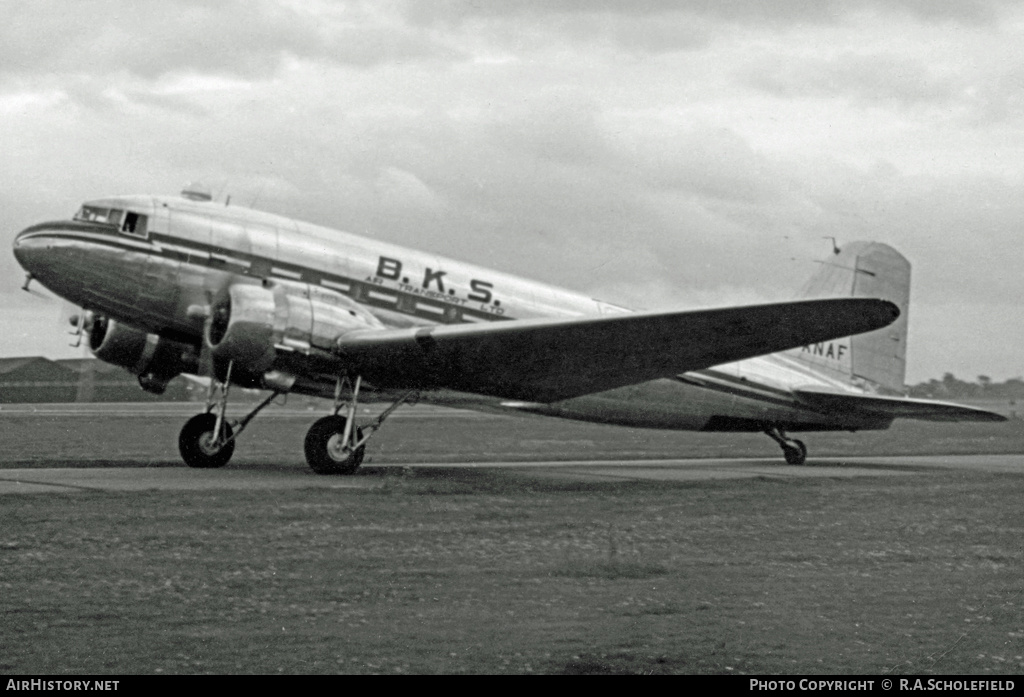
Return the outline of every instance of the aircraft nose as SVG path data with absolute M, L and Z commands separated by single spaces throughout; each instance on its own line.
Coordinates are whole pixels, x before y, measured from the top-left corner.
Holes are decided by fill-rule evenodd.
M 26 264 L 30 262 L 31 253 L 30 248 L 32 246 L 27 239 L 30 234 L 31 227 L 18 233 L 15 237 L 13 243 L 13 254 L 20 265 L 28 270 Z
M 45 224 L 30 226 L 16 235 L 13 242 L 13 253 L 20 266 L 30 273 L 36 273 L 41 262 L 40 258 L 47 247 Z
M 25 239 L 26 231 L 23 230 L 16 235 L 13 242 L 13 253 L 16 259 L 23 268 L 25 265 L 25 258 L 26 254 L 25 247 Z

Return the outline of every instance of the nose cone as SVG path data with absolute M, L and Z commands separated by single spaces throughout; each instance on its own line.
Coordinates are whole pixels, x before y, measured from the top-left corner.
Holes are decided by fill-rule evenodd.
M 85 258 L 83 251 L 84 240 L 75 239 L 77 224 L 66 221 L 52 221 L 30 226 L 16 235 L 12 245 L 15 258 L 32 279 L 52 292 L 80 305 L 83 286 L 83 269 Z
M 27 272 L 34 273 L 38 268 L 41 251 L 45 249 L 46 245 L 43 239 L 45 227 L 34 225 L 17 234 L 13 243 L 13 253 L 17 261 Z
M 27 230 L 24 230 L 15 236 L 13 243 L 13 253 L 16 259 L 22 267 L 27 269 L 26 262 L 29 256 L 29 252 L 27 250 L 27 243 L 26 236 Z

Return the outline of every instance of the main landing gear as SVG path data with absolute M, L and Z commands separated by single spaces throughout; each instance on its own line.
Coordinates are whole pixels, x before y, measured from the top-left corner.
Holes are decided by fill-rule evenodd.
M 377 417 L 375 421 L 363 427 L 356 425 L 355 417 L 362 377 L 357 376 L 353 382 L 347 377 L 340 378 L 336 384 L 333 414 L 317 420 L 307 432 L 304 445 L 306 460 L 311 469 L 318 474 L 350 474 L 356 471 L 363 460 L 366 442 L 381 426 L 386 418 L 403 403 L 415 404 L 419 394 L 414 390 L 405 393 Z M 184 425 L 179 436 L 179 450 L 186 465 L 195 468 L 214 468 L 226 465 L 233 453 L 236 439 L 255 416 L 283 392 L 275 391 L 240 421 L 229 421 L 225 415 L 227 404 L 232 364 L 229 364 L 224 384 L 212 379 L 205 413 L 195 416 Z M 352 396 L 346 401 L 341 398 L 348 389 Z M 339 413 L 344 409 L 345 415 Z
M 189 467 L 205 469 L 222 467 L 231 459 L 234 451 L 235 441 L 252 419 L 281 393 L 276 390 L 240 421 L 227 421 L 226 413 L 233 363 L 229 363 L 225 381 L 221 383 L 212 377 L 207 400 L 206 412 L 192 417 L 184 426 L 179 435 L 179 451 L 184 461 Z
M 780 427 L 774 426 L 765 430 L 765 434 L 769 436 L 779 444 L 783 451 L 784 456 L 787 463 L 793 465 L 801 465 L 805 463 L 807 454 L 807 449 L 804 443 L 799 440 L 787 438 L 784 431 Z
M 339 379 L 336 384 L 333 414 L 322 418 L 315 422 L 307 433 L 304 444 L 305 457 L 310 468 L 318 474 L 352 474 L 360 465 L 364 456 L 366 443 L 392 413 L 403 403 L 414 404 L 418 401 L 419 392 L 412 390 L 405 393 L 379 414 L 375 421 L 363 427 L 356 426 L 355 418 L 362 377 L 356 376 L 354 382 L 347 377 Z M 351 391 L 351 397 L 346 401 L 342 398 L 347 389 Z M 345 409 L 344 417 L 338 413 Z

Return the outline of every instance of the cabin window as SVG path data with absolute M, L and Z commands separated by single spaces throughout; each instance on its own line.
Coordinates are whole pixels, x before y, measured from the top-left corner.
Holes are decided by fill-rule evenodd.
M 127 234 L 144 238 L 147 237 L 147 216 L 130 211 L 127 211 L 125 214 L 121 223 L 120 230 Z

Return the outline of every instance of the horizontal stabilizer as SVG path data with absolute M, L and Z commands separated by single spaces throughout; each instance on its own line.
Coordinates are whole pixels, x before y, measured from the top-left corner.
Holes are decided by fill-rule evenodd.
M 795 388 L 794 393 L 800 401 L 813 408 L 835 414 L 854 413 L 934 421 L 959 421 L 998 422 L 1007 420 L 1005 416 L 982 409 L 953 403 L 931 400 L 873 395 L 835 391 L 817 387 Z
M 844 298 L 684 312 L 657 312 L 422 327 L 384 330 L 355 330 L 339 337 L 336 351 L 375 387 L 443 388 L 506 398 L 548 403 L 694 370 L 876 329 L 894 321 L 900 313 L 894 304 L 882 300 Z

